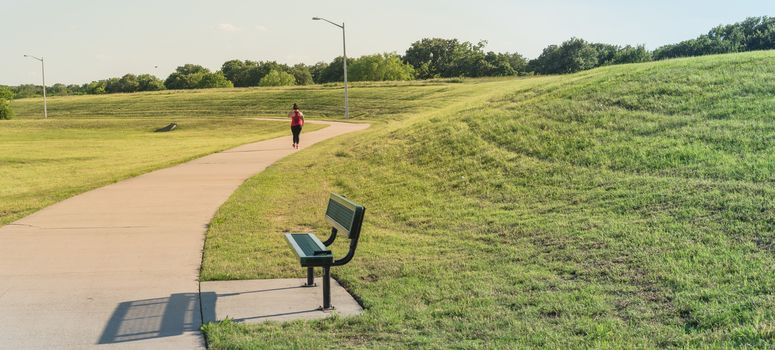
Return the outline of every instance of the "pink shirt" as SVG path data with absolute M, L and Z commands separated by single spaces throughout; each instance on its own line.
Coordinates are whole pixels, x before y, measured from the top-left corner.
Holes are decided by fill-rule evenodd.
M 293 110 L 295 111 L 291 111 L 288 115 L 289 118 L 291 118 L 291 126 L 303 126 L 304 123 L 303 114 L 302 112 L 298 110 Z

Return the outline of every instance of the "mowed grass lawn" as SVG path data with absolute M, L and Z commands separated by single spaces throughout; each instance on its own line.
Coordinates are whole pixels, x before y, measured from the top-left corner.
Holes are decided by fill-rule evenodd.
M 204 326 L 212 349 L 317 348 L 413 349 L 538 348 L 775 348 L 775 96 L 775 52 L 760 52 L 608 67 L 562 77 L 534 78 L 477 86 L 478 90 L 432 109 L 413 112 L 360 133 L 327 141 L 283 160 L 245 183 L 217 213 L 207 235 L 202 280 L 302 277 L 304 272 L 282 238 L 285 231 L 311 229 L 325 234 L 324 205 L 329 191 L 343 193 L 368 207 L 358 253 L 349 265 L 332 269 L 334 276 L 362 302 L 367 311 L 359 317 L 251 325 L 223 322 Z M 342 254 L 347 247 L 337 244 L 335 251 Z
M 292 103 L 298 103 L 307 117 L 318 118 L 341 119 L 343 115 L 343 90 L 340 84 L 295 87 L 215 89 L 197 90 L 176 90 L 140 93 L 57 97 L 49 97 L 48 102 L 49 115 L 55 117 L 99 118 L 112 117 L 122 118 L 195 117 L 234 117 L 283 116 L 290 110 Z M 382 120 L 428 108 L 434 104 L 462 94 L 484 81 L 471 81 L 467 83 L 429 82 L 413 82 L 377 83 L 354 83 L 350 90 L 351 118 L 357 119 Z M 18 118 L 37 118 L 42 116 L 42 98 L 13 100 L 12 106 Z
M 288 127 L 286 122 L 270 122 L 231 118 L 227 119 L 190 118 L 178 120 L 178 129 L 167 133 L 154 133 L 155 129 L 166 125 L 170 119 L 84 119 L 55 118 L 47 120 L 21 120 L 0 121 L 0 226 L 29 214 L 39 209 L 82 192 L 137 175 L 253 141 L 289 135 Z M 307 131 L 323 127 L 311 124 L 305 127 Z
M 246 120 L 245 117 L 284 117 L 293 102 L 299 103 L 309 119 L 342 119 L 342 87 L 335 85 L 280 88 L 213 89 L 190 91 L 170 91 L 92 96 L 49 97 L 48 102 L 49 120 L 42 120 L 42 98 L 13 100 L 12 105 L 16 115 L 14 120 L 0 122 L 0 226 L 73 195 L 117 181 L 245 143 L 289 134 L 287 123 Z M 466 95 L 488 80 L 461 83 L 440 81 L 385 83 L 357 83 L 351 93 L 354 119 L 389 121 L 405 113 L 429 109 L 432 104 L 442 103 Z M 155 129 L 163 126 L 176 120 L 180 128 L 170 133 L 153 133 Z M 311 131 L 324 126 L 308 124 L 304 131 Z

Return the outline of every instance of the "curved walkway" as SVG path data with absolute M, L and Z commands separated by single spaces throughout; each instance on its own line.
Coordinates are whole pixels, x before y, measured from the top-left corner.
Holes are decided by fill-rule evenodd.
M 91 348 L 126 349 L 188 349 L 205 348 L 200 332 L 201 318 L 198 277 L 205 231 L 215 212 L 244 181 L 292 152 L 290 136 L 248 144 L 172 167 L 156 171 L 82 194 L 51 206 L 18 221 L 0 228 L 0 347 L 12 349 Z M 325 122 L 330 127 L 302 134 L 302 146 L 308 146 L 331 137 L 368 128 L 367 124 Z

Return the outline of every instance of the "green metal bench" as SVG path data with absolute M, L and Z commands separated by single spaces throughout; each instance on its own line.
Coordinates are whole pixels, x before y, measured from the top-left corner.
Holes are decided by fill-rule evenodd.
M 323 242 L 311 233 L 286 233 L 285 237 L 289 245 L 300 259 L 301 266 L 307 268 L 307 281 L 304 286 L 310 287 L 314 286 L 314 267 L 323 267 L 323 310 L 332 309 L 330 297 L 330 267 L 335 266 L 340 266 L 349 262 L 354 256 L 358 241 L 365 211 L 364 207 L 338 194 L 332 193 L 330 196 L 325 216 L 326 220 L 332 227 L 330 237 Z M 348 254 L 335 261 L 333 252 L 327 248 L 335 241 L 338 233 L 346 233 L 350 241 Z

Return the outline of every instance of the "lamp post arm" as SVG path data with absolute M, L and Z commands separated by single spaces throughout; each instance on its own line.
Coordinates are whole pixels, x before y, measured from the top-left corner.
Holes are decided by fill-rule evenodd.
M 344 24 L 341 25 L 334 22 L 333 22 L 321 17 L 314 17 L 320 20 L 326 21 L 327 22 L 340 28 L 344 29 Z

